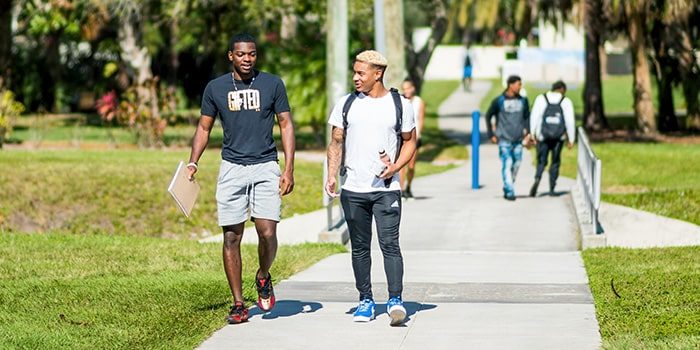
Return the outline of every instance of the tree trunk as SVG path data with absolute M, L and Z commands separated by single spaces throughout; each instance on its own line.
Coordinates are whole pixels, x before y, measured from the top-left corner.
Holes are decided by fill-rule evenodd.
M 120 19 L 118 34 L 122 60 L 128 64 L 133 68 L 132 84 L 136 85 L 136 89 L 138 97 L 137 113 L 145 113 L 149 116 L 147 121 L 138 127 L 146 130 L 137 130 L 138 140 L 140 146 L 160 146 L 162 139 L 160 139 L 161 122 L 157 91 L 155 87 L 157 84 L 157 80 L 153 76 L 151 68 L 151 56 L 146 47 L 141 44 L 141 26 L 136 20 L 136 16 L 132 15 L 127 15 Z
M 661 61 L 660 66 L 661 64 L 660 74 L 657 75 L 657 82 L 659 90 L 658 94 L 659 110 L 659 130 L 668 132 L 669 131 L 679 131 L 679 125 L 675 110 L 672 91 L 673 92 L 671 68 Z
M 634 81 L 633 85 L 634 101 L 634 109 L 637 120 L 639 130 L 645 135 L 650 136 L 655 136 L 658 131 L 652 101 L 650 69 L 646 53 L 647 45 L 643 14 L 635 12 L 628 16 L 627 27 L 630 44 L 630 48 L 632 56 Z
M 409 77 L 415 84 L 417 95 L 421 93 L 422 86 L 425 72 L 431 56 L 437 46 L 445 35 L 447 30 L 448 21 L 446 7 L 444 0 L 432 0 L 431 5 L 434 10 L 434 16 L 431 22 L 431 35 L 426 45 L 417 52 L 413 48 L 412 40 L 408 37 L 405 45 L 407 62 L 406 67 Z
M 682 46 L 679 55 L 679 69 L 681 74 L 682 80 L 683 91 L 686 103 L 687 112 L 686 127 L 690 129 L 700 130 L 700 68 L 695 59 L 693 48 L 690 38 L 688 26 L 679 32 L 679 41 Z
M 170 36 L 168 52 L 169 60 L 169 68 L 167 78 L 168 83 L 173 86 L 177 84 L 177 75 L 180 63 L 179 60 L 179 54 L 176 48 L 179 40 L 180 23 L 179 23 L 181 7 L 181 1 L 177 1 L 174 6 L 173 14 L 170 22 L 169 31 Z
M 669 54 L 669 38 L 670 40 L 669 26 L 665 25 L 660 19 L 656 19 L 651 33 L 652 39 L 652 44 L 654 48 L 654 54 L 655 76 L 658 88 L 658 103 L 659 107 L 658 120 L 658 126 L 660 131 L 678 131 L 679 125 L 675 110 L 673 98 L 673 86 L 675 61 Z
M 601 80 L 606 80 L 608 77 L 608 71 L 607 73 L 608 65 L 608 56 L 606 51 L 605 50 L 604 45 L 604 41 L 601 40 L 599 43 L 599 50 L 598 48 L 600 67 L 600 74 Z M 600 35 L 599 38 L 600 40 Z
M 4 85 L 9 86 L 10 84 L 11 72 L 10 68 L 11 56 L 12 32 L 11 24 L 12 22 L 12 15 L 13 1 L 9 0 L 0 0 L 0 87 Z
M 586 63 L 585 72 L 586 76 L 585 85 L 583 93 L 584 109 L 584 117 L 583 115 L 584 128 L 588 131 L 598 131 L 609 128 L 604 112 L 601 76 L 601 69 L 599 52 L 600 44 L 600 25 L 599 21 L 602 5 L 599 0 L 586 0 L 584 6 L 585 16 L 584 20 L 585 30 L 585 47 Z
M 56 98 L 57 84 L 61 78 L 61 71 L 59 45 L 61 33 L 54 32 L 46 35 L 43 41 L 42 59 L 38 63 L 38 69 L 41 81 L 40 92 L 41 94 L 40 109 L 47 112 L 56 112 Z
M 297 33 L 298 19 L 295 13 L 294 9 L 294 5 L 291 0 L 283 0 L 283 4 L 281 20 L 280 33 L 280 38 L 285 41 L 291 40 L 295 38 Z

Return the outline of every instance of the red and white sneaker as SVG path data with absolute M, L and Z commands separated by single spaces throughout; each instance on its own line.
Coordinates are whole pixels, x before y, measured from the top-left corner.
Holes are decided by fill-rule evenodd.
M 229 314 L 226 318 L 226 321 L 230 324 L 237 324 L 249 321 L 248 320 L 248 309 L 244 306 L 243 302 L 238 301 L 233 304 L 230 310 Z
M 256 275 L 256 287 L 258 294 L 258 299 L 257 304 L 260 309 L 266 312 L 271 310 L 274 306 L 275 302 L 275 299 L 272 282 L 272 278 L 270 274 L 265 278 L 257 278 L 257 272 Z

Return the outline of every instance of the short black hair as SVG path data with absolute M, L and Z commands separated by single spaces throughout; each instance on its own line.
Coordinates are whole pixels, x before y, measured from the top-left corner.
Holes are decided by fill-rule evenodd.
M 507 85 L 510 86 L 510 85 L 515 83 L 521 81 L 521 79 L 519 76 L 515 75 L 512 75 L 507 78 Z
M 414 86 L 416 85 L 414 81 L 410 77 L 406 77 L 408 78 L 405 78 L 403 82 L 407 82 L 412 84 Z
M 562 80 L 558 80 L 552 84 L 552 88 L 551 89 L 552 91 L 559 90 L 561 89 L 566 90 L 566 85 Z
M 255 45 L 257 46 L 255 38 L 251 35 L 247 33 L 239 33 L 231 37 L 231 38 L 229 42 L 229 50 L 233 52 L 234 46 L 237 43 L 243 42 L 256 44 Z

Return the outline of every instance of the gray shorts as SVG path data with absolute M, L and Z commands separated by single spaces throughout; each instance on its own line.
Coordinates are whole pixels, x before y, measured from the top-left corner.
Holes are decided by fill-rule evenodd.
M 250 165 L 241 165 L 222 160 L 219 173 L 216 194 L 219 226 L 228 226 L 246 222 L 249 212 L 252 219 L 266 219 L 280 222 L 281 200 L 279 190 L 279 181 L 281 174 L 279 164 L 275 161 Z

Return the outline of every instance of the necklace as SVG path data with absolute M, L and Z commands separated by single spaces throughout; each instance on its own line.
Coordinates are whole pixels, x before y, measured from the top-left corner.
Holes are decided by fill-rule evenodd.
M 235 73 L 232 73 L 232 80 L 235 92 L 236 91 L 238 91 L 237 86 L 235 80 Z M 251 82 L 249 85 L 246 89 L 246 90 L 251 88 L 255 80 L 255 75 L 254 72 L 251 81 Z

